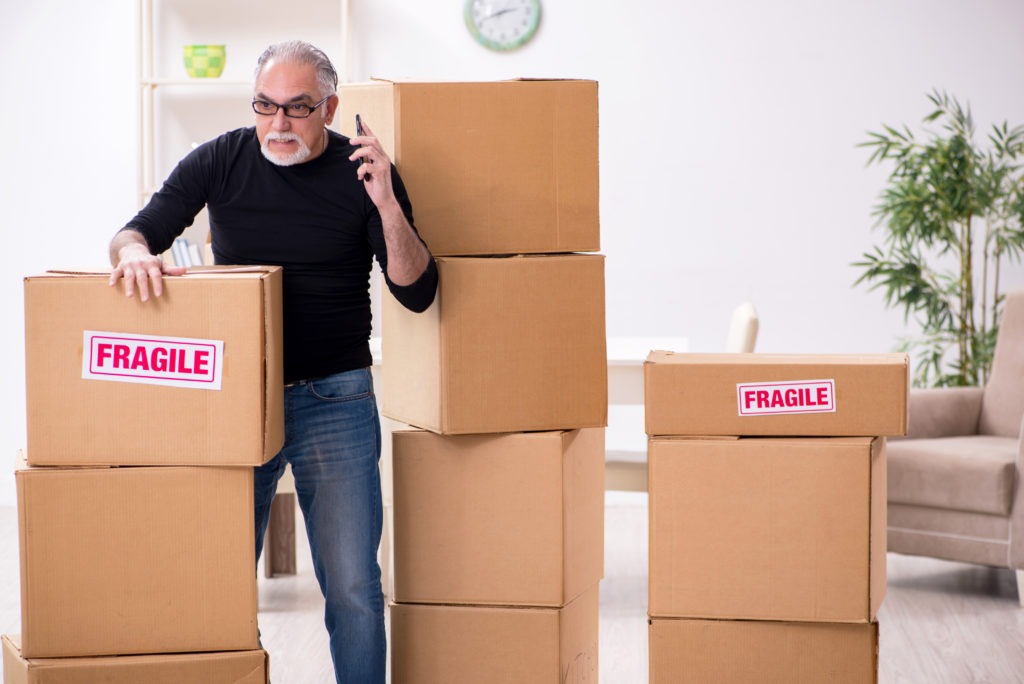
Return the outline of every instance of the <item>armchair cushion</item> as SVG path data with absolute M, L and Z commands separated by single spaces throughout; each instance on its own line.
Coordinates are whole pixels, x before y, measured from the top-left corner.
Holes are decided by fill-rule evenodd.
M 888 446 L 888 500 L 892 503 L 908 504 L 1007 516 L 1012 508 L 1018 443 L 1017 438 L 977 435 L 969 436 L 893 441 Z

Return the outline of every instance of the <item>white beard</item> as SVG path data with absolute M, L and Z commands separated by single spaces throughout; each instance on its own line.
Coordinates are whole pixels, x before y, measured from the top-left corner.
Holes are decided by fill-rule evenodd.
M 301 163 L 307 160 L 311 154 L 311 150 L 297 134 L 289 132 L 278 133 L 276 132 L 269 132 L 265 138 L 261 148 L 262 153 L 266 159 L 275 164 L 281 166 L 289 166 Z M 274 152 L 269 149 L 269 142 L 273 140 L 282 141 L 296 141 L 298 144 L 298 148 L 295 152 L 285 155 L 280 155 Z

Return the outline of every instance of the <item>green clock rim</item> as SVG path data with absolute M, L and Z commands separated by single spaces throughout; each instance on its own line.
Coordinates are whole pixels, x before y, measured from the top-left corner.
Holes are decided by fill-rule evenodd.
M 542 7 L 540 0 L 531 0 L 536 10 L 533 21 L 527 28 L 524 34 L 511 42 L 503 43 L 491 40 L 480 33 L 472 18 L 472 6 L 476 0 L 465 0 L 464 7 L 464 21 L 467 29 L 475 40 L 482 46 L 495 51 L 510 51 L 523 46 L 533 38 L 537 31 L 541 20 Z

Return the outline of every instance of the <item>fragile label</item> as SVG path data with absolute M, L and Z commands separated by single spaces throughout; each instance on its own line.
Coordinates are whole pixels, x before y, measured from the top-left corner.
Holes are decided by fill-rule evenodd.
M 82 378 L 90 379 L 215 390 L 221 390 L 224 341 L 174 337 L 148 336 L 111 332 L 102 332 L 85 330 L 83 336 Z
M 739 416 L 792 414 L 832 412 L 836 411 L 834 379 L 778 382 L 737 383 Z

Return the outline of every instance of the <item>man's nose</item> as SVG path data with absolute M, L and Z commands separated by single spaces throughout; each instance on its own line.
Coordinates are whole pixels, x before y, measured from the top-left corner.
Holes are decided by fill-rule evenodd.
M 279 107 L 277 112 L 274 115 L 273 126 L 275 130 L 285 130 L 290 127 L 290 123 L 289 118 L 285 115 L 285 111 L 283 107 Z

